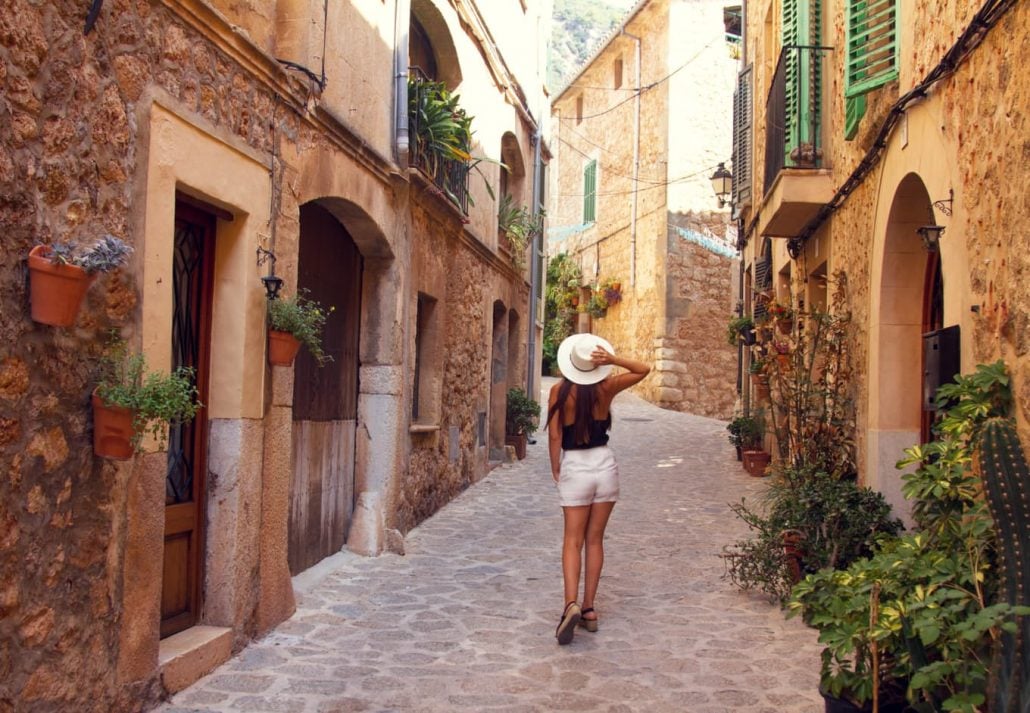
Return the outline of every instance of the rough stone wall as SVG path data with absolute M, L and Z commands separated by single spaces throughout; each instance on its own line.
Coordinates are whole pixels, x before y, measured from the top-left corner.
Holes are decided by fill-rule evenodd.
M 115 681 L 121 615 L 126 487 L 138 474 L 93 457 L 88 405 L 97 359 L 109 328 L 123 328 L 130 337 L 139 294 L 132 275 L 138 264 L 99 279 L 90 291 L 75 328 L 57 329 L 34 324 L 29 316 L 25 259 L 34 243 L 68 240 L 86 245 L 107 231 L 133 244 L 132 215 L 143 210 L 132 191 L 143 136 L 136 109 L 150 87 L 161 88 L 202 119 L 266 152 L 272 147 L 273 97 L 247 74 L 159 4 L 122 0 L 108 5 L 95 32 L 82 36 L 86 7 L 70 0 L 43 3 L 13 0 L 0 15 L 0 219 L 6 230 L 0 253 L 0 463 L 6 485 L 0 495 L 0 710 L 138 710 L 152 703 L 160 687 L 154 675 L 129 685 Z M 320 143 L 292 112 L 280 107 L 276 114 L 278 136 L 310 144 Z
M 726 323 L 736 301 L 735 275 L 740 266 L 738 259 L 719 254 L 701 245 L 691 242 L 669 227 L 667 314 L 664 335 L 657 353 L 654 401 L 663 407 L 723 419 L 731 418 L 736 397 L 737 350 L 726 343 Z M 698 233 L 704 230 L 725 232 L 726 214 L 709 213 L 700 215 L 674 216 L 676 224 Z
M 1030 237 L 1022 227 L 1030 216 L 1030 199 L 1021 179 L 1030 173 L 1030 129 L 1025 108 L 1030 105 L 1030 84 L 1018 70 L 1017 58 L 1030 53 L 1030 7 L 1019 2 L 952 76 L 934 85 L 929 98 L 908 109 L 910 126 L 924 121 L 937 127 L 949 152 L 946 185 L 951 185 L 957 198 L 943 241 L 959 241 L 966 258 L 944 281 L 969 286 L 954 290 L 959 304 L 947 303 L 946 324 L 961 323 L 963 344 L 971 351 L 972 363 L 963 362 L 963 372 L 1003 357 L 1011 372 L 1023 437 L 1030 437 L 1030 292 L 1025 275 L 1030 274 Z M 844 118 L 842 52 L 834 52 L 827 84 L 827 150 L 835 185 L 841 185 L 869 149 L 891 105 L 930 71 L 964 29 L 981 3 L 956 3 L 949 0 L 916 0 L 902 4 L 902 66 L 899 80 L 867 95 L 868 107 L 854 142 L 843 142 Z M 855 337 L 851 345 L 855 370 L 853 387 L 858 413 L 857 450 L 861 472 L 866 454 L 866 430 L 875 397 L 869 394 L 870 325 L 877 316 L 871 313 L 876 211 L 888 210 L 893 196 L 880 192 L 880 173 L 898 152 L 910 157 L 926 150 L 915 135 L 906 147 L 895 140 L 876 169 L 818 233 L 824 247 L 831 244 L 831 263 L 847 271 Z M 764 152 L 764 87 L 755 85 L 755 206 L 761 202 L 761 181 Z M 765 3 L 749 6 L 749 50 L 757 68 L 761 66 L 762 24 L 767 9 Z M 811 243 L 796 264 L 794 274 L 799 284 L 827 255 L 815 256 Z M 827 20 L 826 44 L 844 47 L 844 17 L 839 13 Z M 750 264 L 759 241 L 752 236 L 745 258 Z M 930 195 L 934 201 L 947 195 Z
M 406 470 L 399 476 L 392 527 L 405 533 L 449 502 L 453 497 L 486 474 L 486 447 L 479 444 L 478 413 L 488 410 L 488 388 L 491 375 L 491 342 L 493 301 L 497 299 L 518 312 L 523 333 L 528 309 L 528 287 L 523 283 L 515 288 L 488 258 L 469 250 L 456 235 L 461 226 L 450 207 L 442 205 L 442 200 L 424 194 L 412 203 L 413 267 L 420 285 L 431 285 L 441 291 L 435 294 L 442 319 L 437 328 L 442 331 L 439 353 L 426 355 L 442 363 L 442 376 L 439 388 L 438 431 L 411 435 L 411 450 Z M 523 344 L 514 363 L 507 363 L 508 384 L 519 381 L 527 366 Z M 456 451 L 451 431 L 457 431 Z

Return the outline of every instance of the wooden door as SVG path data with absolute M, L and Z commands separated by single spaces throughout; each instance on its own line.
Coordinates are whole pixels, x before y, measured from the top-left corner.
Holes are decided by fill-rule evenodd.
M 197 624 L 202 602 L 206 456 L 207 448 L 207 409 L 202 407 L 192 422 L 171 427 L 169 433 L 166 484 L 165 529 L 160 631 L 162 639 Z M 183 366 L 193 368 L 200 401 L 206 404 L 209 376 L 210 322 L 212 296 L 212 271 L 215 223 L 214 216 L 180 202 L 176 203 L 173 266 L 172 368 Z
M 358 360 L 362 258 L 346 229 L 324 208 L 315 203 L 301 206 L 298 285 L 324 306 L 334 308 L 328 318 L 324 338 L 324 349 L 333 359 L 322 367 L 302 348 L 295 367 L 292 453 L 293 459 L 290 505 L 288 560 L 292 575 L 301 572 L 342 548 L 346 540 L 354 505 L 354 461 L 358 392 Z
M 934 252 L 929 254 L 924 280 L 923 329 L 923 334 L 943 329 L 943 292 L 944 288 L 940 252 Z M 938 415 L 936 411 L 928 410 L 924 408 L 921 412 L 920 435 L 920 443 L 928 443 L 932 437 L 932 429 Z M 926 356 L 925 351 L 921 351 L 921 373 L 926 373 Z

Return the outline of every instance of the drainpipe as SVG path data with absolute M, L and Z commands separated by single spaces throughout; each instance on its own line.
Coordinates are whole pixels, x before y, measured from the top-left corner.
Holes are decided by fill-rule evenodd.
M 410 15 L 410 0 L 396 0 L 395 9 L 394 63 L 395 77 L 394 118 L 396 159 L 401 170 L 407 169 L 409 161 L 408 87 L 408 55 Z
M 538 296 L 542 278 L 539 257 L 542 251 L 543 230 L 533 238 L 530 251 L 531 259 L 530 292 L 528 324 L 527 392 L 531 398 L 535 398 L 534 388 L 536 381 L 536 373 L 538 369 L 535 360 L 537 312 Z M 539 215 L 541 204 L 540 198 L 542 165 L 541 148 L 542 137 L 539 128 L 532 137 L 534 148 L 534 162 L 532 188 L 532 214 L 534 219 Z
M 635 41 L 635 75 L 636 97 L 633 130 L 633 194 L 631 212 L 630 261 L 630 286 L 635 286 L 635 274 L 636 250 L 638 202 L 638 182 L 640 162 L 639 149 L 640 120 L 641 112 L 641 38 L 627 32 L 624 27 L 619 33 Z

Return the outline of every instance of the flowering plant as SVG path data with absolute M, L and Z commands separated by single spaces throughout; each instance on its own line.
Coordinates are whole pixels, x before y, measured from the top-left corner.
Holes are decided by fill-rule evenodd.
M 622 300 L 621 283 L 618 279 L 608 277 L 599 284 L 599 290 L 602 294 L 608 306 L 613 305 Z
M 793 308 L 788 304 L 785 305 L 777 302 L 770 302 L 767 306 L 767 312 L 771 318 L 775 320 L 790 319 L 794 317 Z
M 790 354 L 790 343 L 785 340 L 773 340 L 773 348 L 777 354 Z

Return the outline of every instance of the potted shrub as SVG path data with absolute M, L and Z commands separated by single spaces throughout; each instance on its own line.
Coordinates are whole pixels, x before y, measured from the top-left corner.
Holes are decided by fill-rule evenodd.
M 49 245 L 36 245 L 29 253 L 28 264 L 30 279 L 30 296 L 31 316 L 34 321 L 52 326 L 65 327 L 73 325 L 86 292 L 100 273 L 107 272 L 124 264 L 132 250 L 127 244 L 111 235 L 107 235 L 89 248 L 80 249 L 69 243 L 56 243 Z
M 102 360 L 100 376 L 91 398 L 94 418 L 94 451 L 97 456 L 119 460 L 127 459 L 140 450 L 143 436 L 150 432 L 157 440 L 160 448 L 164 448 L 168 425 L 192 420 L 200 407 L 192 370 L 187 368 L 180 368 L 168 374 L 148 371 L 144 355 L 130 352 L 123 341 L 116 339 L 109 346 Z
M 735 316 L 729 320 L 727 327 L 727 341 L 729 345 L 736 346 L 740 340 L 749 345 L 753 344 L 755 339 L 754 328 L 754 320 L 749 316 Z
M 527 393 L 521 388 L 512 388 L 507 392 L 505 429 L 506 433 L 506 444 L 514 446 L 518 459 L 524 459 L 526 455 L 526 448 L 529 434 L 536 431 L 540 415 L 540 404 L 529 397 Z
M 591 293 L 591 295 L 586 306 L 586 311 L 594 318 L 601 318 L 606 316 L 608 304 L 603 294 L 600 291 L 596 290 Z
M 292 365 L 300 346 L 304 345 L 321 367 L 332 358 L 323 351 L 322 336 L 327 318 L 334 308 L 323 308 L 318 302 L 308 299 L 306 291 L 302 290 L 294 296 L 284 299 L 272 299 L 268 301 L 268 360 L 271 365 L 288 366 Z
M 758 432 L 759 427 L 755 418 L 748 416 L 739 416 L 731 420 L 727 426 L 727 430 L 729 433 L 729 441 L 736 449 L 738 461 L 742 460 L 742 454 L 745 447 L 752 448 L 760 439 Z
M 621 301 L 622 297 L 621 288 L 621 282 L 611 278 L 605 278 L 600 284 L 600 290 L 606 302 L 609 307 L 616 304 Z

